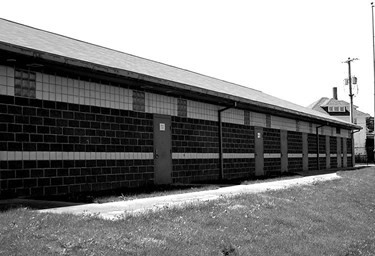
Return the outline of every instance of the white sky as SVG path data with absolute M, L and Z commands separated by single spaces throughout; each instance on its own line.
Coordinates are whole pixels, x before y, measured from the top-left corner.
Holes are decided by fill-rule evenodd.
M 348 65 L 341 62 L 350 57 L 360 58 L 352 64 L 352 75 L 357 76 L 359 91 L 353 102 L 363 111 L 374 115 L 374 82 L 372 48 L 371 11 L 371 0 L 282 0 L 155 0 L 100 0 L 62 0 L 58 1 L 44 0 L 9 0 L 1 2 L 0 17 L 35 27 L 153 60 L 165 63 L 257 89 L 272 95 L 301 105 L 306 106 L 322 97 L 332 97 L 332 87 L 338 87 L 339 99 L 349 101 L 348 93 L 344 91 L 343 79 L 347 77 Z

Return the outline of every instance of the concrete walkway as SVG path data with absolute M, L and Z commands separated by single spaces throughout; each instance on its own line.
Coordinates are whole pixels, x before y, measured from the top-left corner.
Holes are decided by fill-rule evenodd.
M 124 201 L 113 202 L 100 204 L 96 203 L 62 207 L 39 210 L 39 212 L 62 213 L 68 213 L 80 215 L 83 214 L 96 214 L 102 218 L 114 220 L 128 214 L 140 214 L 149 210 L 160 210 L 171 207 L 182 207 L 187 204 L 192 203 L 200 203 L 208 201 L 216 200 L 223 197 L 229 197 L 241 194 L 256 193 L 264 192 L 272 190 L 278 190 L 297 186 L 308 185 L 316 183 L 341 178 L 335 173 L 313 176 L 276 181 L 245 185 L 240 185 L 224 187 L 218 189 L 203 191 L 155 197 L 146 198 Z

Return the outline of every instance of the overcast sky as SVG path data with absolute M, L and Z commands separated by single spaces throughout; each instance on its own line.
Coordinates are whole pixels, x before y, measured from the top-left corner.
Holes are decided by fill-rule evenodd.
M 338 87 L 339 99 L 349 101 L 348 93 L 343 81 L 348 75 L 348 65 L 343 63 L 349 57 L 360 59 L 352 63 L 352 74 L 358 77 L 358 93 L 354 99 L 354 103 L 359 109 L 372 115 L 374 114 L 374 92 L 371 17 L 371 1 L 361 0 L 269 0 L 265 1 L 257 0 L 129 0 L 66 0 L 62 1 L 40 0 L 11 0 L 1 2 L 0 17 L 67 36 L 193 71 L 253 88 L 300 105 L 306 106 L 322 97 L 332 97 L 332 87 Z

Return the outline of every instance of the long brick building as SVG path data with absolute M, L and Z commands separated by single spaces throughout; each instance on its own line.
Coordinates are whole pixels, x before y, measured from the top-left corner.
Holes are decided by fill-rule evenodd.
M 207 180 L 248 179 L 256 176 L 273 175 L 290 172 L 353 166 L 353 144 L 351 131 L 360 127 L 249 88 L 189 71 L 12 22 L 0 18 L 0 196 L 56 195 L 79 192 L 170 183 L 189 183 Z

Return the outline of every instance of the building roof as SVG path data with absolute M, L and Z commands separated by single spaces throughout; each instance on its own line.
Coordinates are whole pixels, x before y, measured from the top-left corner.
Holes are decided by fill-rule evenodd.
M 67 37 L 3 19 L 0 19 L 0 49 L 46 59 L 75 66 L 85 67 L 119 75 L 157 83 L 191 91 L 232 100 L 238 102 L 255 105 L 261 108 L 267 108 L 295 115 L 298 115 L 318 120 L 352 128 L 357 128 L 356 126 L 333 117 L 328 116 L 322 113 L 278 98 L 254 89 L 218 79 L 187 70 L 168 65 L 136 56 Z

